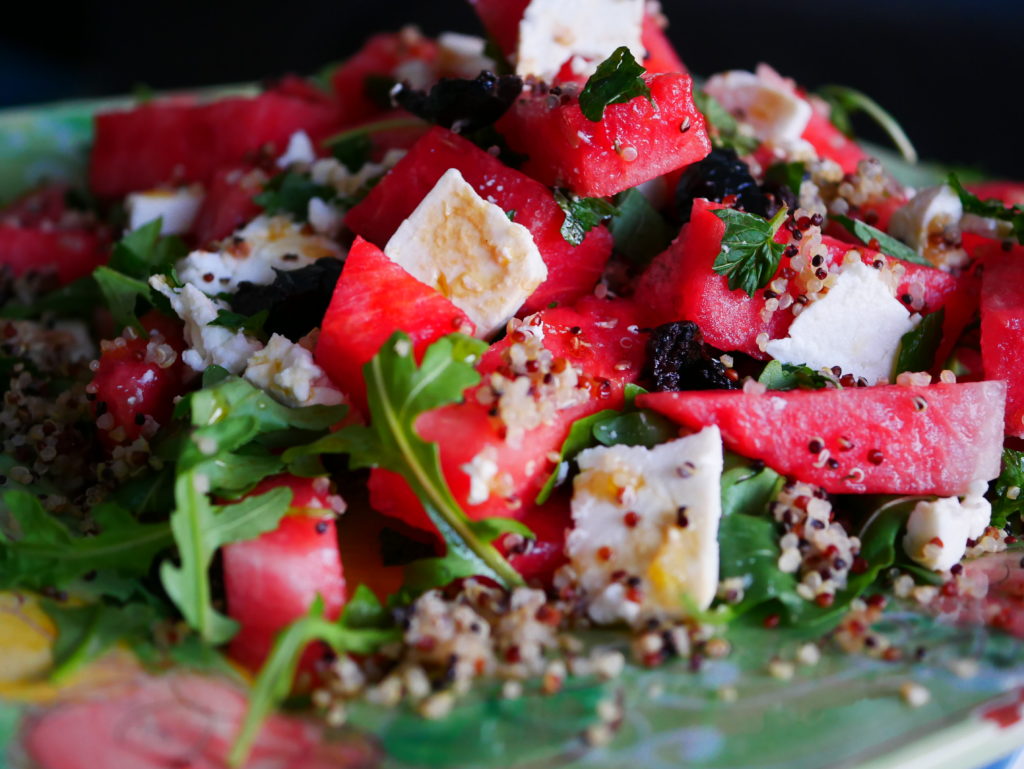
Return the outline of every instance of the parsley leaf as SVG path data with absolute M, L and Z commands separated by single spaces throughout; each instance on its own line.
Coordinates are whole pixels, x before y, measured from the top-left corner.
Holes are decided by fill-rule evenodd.
M 667 248 L 677 233 L 639 190 L 634 187 L 618 195 L 615 202 L 619 212 L 611 221 L 609 227 L 613 235 L 615 250 L 635 265 L 646 265 L 656 256 Z
M 956 174 L 951 173 L 948 178 L 948 183 L 959 196 L 965 212 L 986 218 L 991 218 L 1010 223 L 1013 234 L 1020 244 L 1024 245 L 1024 209 L 1019 206 L 1008 206 L 995 199 L 982 201 L 963 187 Z
M 654 106 L 654 101 L 649 88 L 641 76 L 645 73 L 645 68 L 636 61 L 628 47 L 622 45 L 612 53 L 610 57 L 600 64 L 585 85 L 579 96 L 579 103 L 583 115 L 592 122 L 600 122 L 606 107 L 613 104 L 626 103 L 637 97 L 644 97 Z
M 402 476 L 420 500 L 427 514 L 445 540 L 449 554 L 472 564 L 475 574 L 492 577 L 506 586 L 522 584 L 522 579 L 491 544 L 486 522 L 469 520 L 452 495 L 441 470 L 438 445 L 426 442 L 417 433 L 414 426 L 416 418 L 425 411 L 460 401 L 464 391 L 481 381 L 474 365 L 486 347 L 485 343 L 459 334 L 446 335 L 428 348 L 419 366 L 414 362 L 410 337 L 397 331 L 364 367 L 371 417 L 369 426 L 351 425 L 335 434 L 350 456 L 350 468 L 383 467 Z M 292 461 L 286 452 L 285 461 Z
M 884 232 L 861 221 L 842 215 L 830 214 L 829 218 L 842 226 L 864 244 L 873 247 L 877 244 L 878 250 L 890 256 L 904 261 L 927 266 L 932 266 L 926 259 L 901 241 Z
M 574 246 L 582 244 L 588 232 L 605 220 L 619 214 L 619 209 L 607 200 L 600 198 L 580 198 L 564 190 L 556 189 L 553 194 L 559 206 L 565 213 L 565 219 L 561 227 L 561 234 L 564 240 Z
M 254 197 L 254 202 L 263 208 L 267 214 L 285 213 L 290 215 L 299 223 L 307 220 L 309 203 L 312 198 L 319 198 L 325 201 L 334 200 L 337 196 L 336 190 L 332 187 L 315 183 L 308 174 L 295 171 L 286 171 L 272 178 L 266 185 L 262 192 Z
M 741 289 L 752 297 L 755 292 L 769 283 L 777 271 L 785 246 L 773 239 L 788 215 L 788 208 L 784 205 L 770 221 L 756 215 L 740 212 L 733 209 L 719 209 L 712 212 L 726 224 L 721 243 L 721 249 L 714 262 L 713 269 L 716 273 L 727 276 L 729 290 Z
M 711 95 L 701 90 L 695 90 L 693 96 L 695 104 L 703 115 L 708 126 L 713 146 L 717 149 L 733 149 L 737 155 L 747 155 L 753 152 L 760 146 L 760 142 L 757 138 L 742 131 L 739 123 L 733 115 L 727 110 Z
M 850 116 L 858 112 L 862 112 L 872 118 L 887 134 L 904 159 L 909 163 L 914 164 L 918 163 L 918 154 L 900 124 L 892 115 L 866 94 L 849 87 L 837 85 L 826 85 L 817 92 L 830 105 L 830 120 L 840 131 L 850 137 L 854 136 Z
M 939 310 L 925 315 L 917 325 L 902 337 L 893 369 L 893 378 L 904 372 L 926 372 L 932 369 L 939 346 L 942 340 L 945 313 L 943 307 Z
M 111 571 L 121 575 L 140 576 L 145 574 L 156 554 L 172 545 L 171 533 L 166 523 L 143 524 L 136 521 L 123 507 L 109 503 L 98 505 L 92 514 L 101 531 L 93 536 L 75 536 L 65 525 L 43 508 L 37 496 L 27 491 L 8 491 L 2 498 L 13 525 L 0 529 L 0 589 L 22 588 L 35 590 L 64 585 L 92 571 Z
M 764 385 L 770 390 L 821 389 L 831 386 L 840 387 L 837 383 L 820 371 L 816 371 L 805 365 L 797 365 L 782 363 L 776 360 L 772 360 L 767 364 L 758 378 L 758 382 Z
M 1024 451 L 1004 448 L 1002 454 L 1002 469 L 1000 475 L 992 482 L 988 496 L 992 504 L 992 518 L 991 525 L 1003 528 L 1011 515 L 1024 515 L 1024 488 Z

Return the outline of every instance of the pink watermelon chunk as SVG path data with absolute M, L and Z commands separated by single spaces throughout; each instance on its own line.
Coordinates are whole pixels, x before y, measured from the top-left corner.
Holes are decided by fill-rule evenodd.
M 803 139 L 811 144 L 821 158 L 831 159 L 840 165 L 844 173 L 851 174 L 856 172 L 858 163 L 870 156 L 861 146 L 841 132 L 830 120 L 826 107 L 812 100 L 811 102 L 813 109 L 811 118 L 802 136 Z
M 993 478 L 999 475 L 1006 387 L 1003 382 L 990 381 L 960 384 L 935 384 L 925 387 L 890 386 L 751 394 L 744 392 L 665 392 L 638 396 L 637 405 L 655 410 L 692 430 L 718 424 L 726 447 L 742 455 L 760 460 L 786 476 L 821 486 L 831 493 L 869 493 L 958 495 L 965 492 L 972 480 Z
M 703 117 L 692 101 L 692 78 L 682 73 L 644 74 L 656 107 L 643 97 L 607 107 L 601 122 L 593 122 L 584 117 L 576 98 L 553 98 L 541 89 L 524 92 L 496 126 L 512 149 L 530 157 L 522 168 L 526 173 L 547 185 L 567 187 L 581 197 L 603 197 L 612 195 L 700 160 L 709 154 L 711 147 Z
M 221 170 L 216 173 L 209 185 L 193 225 L 193 230 L 197 243 L 201 246 L 223 239 L 259 215 L 262 210 L 252 199 L 263 190 L 267 176 L 255 168 L 240 167 Z
M 481 196 L 508 211 L 515 211 L 514 220 L 529 230 L 548 268 L 548 278 L 525 303 L 522 312 L 529 313 L 545 308 L 552 302 L 571 303 L 592 290 L 600 276 L 611 252 L 612 238 L 606 227 L 599 226 L 591 230 L 579 246 L 573 246 L 563 238 L 560 231 L 565 215 L 548 189 L 527 176 L 506 166 L 493 156 L 446 129 L 434 128 L 415 144 L 405 156 L 346 217 L 347 226 L 368 240 L 383 247 L 401 223 L 416 207 L 448 169 L 456 167 Z
M 625 300 L 600 300 L 590 296 L 573 309 L 559 308 L 543 311 L 532 317 L 544 326 L 543 346 L 583 372 L 581 385 L 588 397 L 582 402 L 557 412 L 554 418 L 527 432 L 517 441 L 506 441 L 506 425 L 489 412 L 491 407 L 478 401 L 474 391 L 468 392 L 464 402 L 424 413 L 415 426 L 423 439 L 439 443 L 442 468 L 455 499 L 472 519 L 500 516 L 518 518 L 528 514 L 536 496 L 555 466 L 549 455 L 559 450 L 574 420 L 602 410 L 622 407 L 624 385 L 637 379 L 644 359 L 645 335 L 636 328 L 636 309 Z M 376 510 L 420 528 L 432 528 L 420 504 L 402 479 L 387 471 L 373 470 L 370 478 L 371 502 Z M 486 449 L 497 467 L 495 478 L 501 477 L 501 492 L 492 491 L 483 502 L 471 504 L 471 477 L 464 468 Z M 502 354 L 512 343 L 511 335 L 491 346 L 478 366 L 485 380 L 494 372 L 505 370 Z
M 986 378 L 1004 380 L 1007 386 L 1005 434 L 1024 438 L 1024 247 L 1018 246 L 1007 252 L 998 247 L 990 247 L 985 253 L 981 303 L 981 344 L 983 367 Z
M 768 357 L 757 345 L 757 335 L 766 334 L 769 339 L 785 337 L 794 317 L 791 310 L 777 310 L 766 319 L 762 317 L 766 300 L 763 289 L 751 297 L 741 290 L 730 290 L 725 276 L 714 273 L 712 266 L 720 250 L 725 224 L 711 212 L 724 206 L 698 199 L 693 206 L 691 219 L 670 247 L 656 258 L 637 282 L 635 296 L 640 306 L 647 308 L 647 324 L 653 325 L 685 319 L 697 323 L 709 344 L 723 350 L 739 351 L 760 359 Z M 905 272 L 896 296 L 910 295 L 912 284 L 918 284 L 924 300 L 920 312 L 931 313 L 945 306 L 944 341 L 938 359 L 942 361 L 973 314 L 976 304 L 967 286 L 969 277 L 961 279 L 937 269 L 904 262 Z M 825 236 L 829 265 L 840 264 L 848 251 L 856 248 L 865 264 L 873 264 L 880 254 L 864 246 L 856 246 Z M 785 274 L 790 259 L 783 257 L 777 276 Z M 790 234 L 783 227 L 776 239 L 784 243 Z
M 412 337 L 415 355 L 419 358 L 427 346 L 442 336 L 457 332 L 472 334 L 475 328 L 465 314 L 434 289 L 419 281 L 390 259 L 371 243 L 358 237 L 349 253 L 323 321 L 314 357 L 337 387 L 349 395 L 353 403 L 365 413 L 367 409 L 365 385 L 361 368 L 378 352 L 381 345 L 397 330 L 402 330 Z

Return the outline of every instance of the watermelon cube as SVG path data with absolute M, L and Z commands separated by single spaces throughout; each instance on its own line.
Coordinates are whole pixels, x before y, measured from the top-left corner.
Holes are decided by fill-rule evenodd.
M 513 220 L 529 230 L 548 269 L 548 277 L 524 304 L 522 312 L 529 313 L 545 308 L 552 302 L 571 303 L 592 290 L 603 270 L 612 249 L 612 237 L 604 225 L 593 228 L 579 246 L 573 246 L 563 238 L 560 231 L 565 215 L 547 188 L 525 175 L 506 166 L 496 158 L 448 130 L 437 127 L 428 132 L 346 217 L 347 226 L 366 239 L 383 247 L 398 228 L 448 169 L 456 168 L 481 197 L 513 213 Z
M 202 247 L 227 237 L 260 214 L 262 210 L 253 200 L 263 189 L 268 177 L 262 170 L 250 167 L 239 167 L 220 170 L 215 173 L 208 187 L 192 228 L 197 243 Z
M 951 496 L 965 493 L 972 481 L 998 477 L 1003 439 L 1003 413 L 1007 388 L 1003 382 L 988 381 L 975 383 L 935 384 L 924 387 L 887 386 L 753 394 L 741 391 L 669 392 L 638 395 L 637 405 L 654 410 L 693 430 L 718 424 L 726 447 L 744 456 L 762 461 L 784 475 L 821 486 L 830 493 L 930 494 Z
M 1007 435 L 1024 438 L 1024 333 L 1024 247 L 1016 246 L 1009 253 L 995 246 L 985 251 L 981 301 L 981 347 L 984 372 L 987 379 L 1003 380 L 1007 383 L 1006 418 L 1005 430 Z

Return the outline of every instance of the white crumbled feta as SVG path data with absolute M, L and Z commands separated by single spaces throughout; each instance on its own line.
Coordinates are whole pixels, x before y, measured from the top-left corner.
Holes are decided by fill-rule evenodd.
M 729 71 L 712 76 L 705 85 L 705 91 L 742 122 L 750 126 L 757 138 L 778 145 L 797 144 L 801 138 L 812 116 L 812 105 L 796 92 L 794 85 L 764 64 L 758 66 L 756 73 L 737 70 Z
M 180 289 L 171 288 L 165 276 L 155 275 L 148 280 L 152 288 L 167 297 L 174 311 L 185 323 L 184 338 L 189 347 L 182 355 L 182 360 L 194 370 L 202 371 L 211 365 L 221 366 L 233 374 L 240 374 L 251 356 L 263 347 L 260 342 L 247 336 L 241 331 L 233 331 L 225 327 L 208 325 L 218 317 L 220 309 L 227 309 L 224 303 L 210 298 L 189 282 Z
M 286 216 L 259 216 L 226 240 L 219 251 L 196 250 L 177 262 L 176 269 L 182 282 L 193 284 L 205 293 L 212 296 L 222 293 L 234 293 L 242 281 L 265 286 L 275 280 L 275 270 L 288 271 L 305 267 L 320 258 L 339 258 L 344 254 L 339 245 L 327 237 L 309 232 Z
M 414 211 L 401 225 L 386 245 L 385 254 L 419 280 L 433 287 L 465 313 L 476 326 L 478 336 L 487 338 L 503 327 L 547 276 L 547 268 L 529 230 L 511 221 L 500 207 L 483 199 L 464 179 L 459 171 L 453 168 L 447 171 Z
M 157 219 L 161 219 L 161 235 L 178 235 L 186 233 L 191 229 L 203 200 L 204 192 L 200 184 L 176 189 L 158 189 L 128 194 L 125 203 L 129 221 L 128 229 L 134 231 Z
M 317 233 L 333 239 L 339 234 L 343 223 L 344 215 L 340 208 L 317 197 L 312 197 L 309 201 L 307 211 L 307 218 L 310 225 Z
M 452 32 L 444 32 L 438 36 L 438 66 L 441 71 L 456 77 L 467 79 L 474 79 L 483 71 L 495 71 L 496 65 L 495 61 L 485 54 L 486 41 L 481 37 Z
M 310 138 L 305 132 L 300 130 L 293 133 L 290 138 L 285 152 L 277 159 L 276 163 L 278 167 L 283 169 L 295 164 L 309 165 L 316 161 L 316 151 Z
M 289 340 L 285 337 L 274 333 L 265 347 L 251 355 L 244 372 L 244 378 L 285 404 L 293 407 L 315 405 L 337 405 L 343 401 L 341 393 L 330 385 L 323 371 L 314 361 L 312 353 L 304 347 Z
M 718 428 L 713 426 L 694 434 L 651 448 L 620 445 L 587 449 L 576 458 L 581 472 L 575 477 L 572 504 L 573 528 L 567 537 L 566 551 L 588 600 L 590 618 L 602 624 L 623 620 L 634 624 L 651 616 L 685 617 L 688 607 L 707 608 L 715 596 L 719 574 L 717 533 L 721 510 L 722 441 Z
M 390 149 L 379 163 L 367 162 L 357 171 L 353 172 L 335 158 L 323 158 L 316 161 L 310 168 L 310 176 L 314 183 L 333 187 L 342 198 L 353 198 L 365 187 L 392 168 L 407 152 L 402 149 Z
M 824 297 L 809 304 L 790 326 L 788 337 L 767 342 L 765 349 L 768 354 L 783 363 L 804 364 L 814 369 L 840 367 L 844 373 L 866 378 L 871 384 L 890 376 L 902 336 L 914 328 L 920 320 L 919 316 L 912 316 L 903 304 L 895 297 L 893 289 L 880 272 L 856 260 L 844 265 L 835 284 Z
M 918 191 L 910 201 L 895 211 L 891 218 L 889 228 L 890 234 L 906 243 L 920 254 L 929 257 L 936 243 L 941 245 L 944 239 L 959 244 L 960 234 L 960 224 L 964 214 L 962 202 L 957 194 L 950 186 L 944 184 Z M 943 249 L 944 261 L 955 265 L 967 260 L 967 253 L 957 248 L 957 258 L 951 261 L 947 252 L 951 249 Z
M 643 61 L 645 54 L 642 38 L 644 0 L 532 0 L 526 8 L 519 26 L 519 40 L 516 55 L 516 74 L 524 77 L 530 75 L 551 83 L 565 63 L 574 59 L 574 71 L 581 76 L 590 76 L 599 64 L 621 46 L 627 46 L 638 61 Z
M 967 539 L 980 539 L 991 519 L 991 505 L 984 496 L 988 486 L 986 481 L 980 480 L 972 483 L 963 499 L 956 497 L 940 498 L 933 501 L 923 500 L 917 503 L 909 517 L 903 543 L 904 550 L 911 559 L 925 567 L 937 571 L 946 571 L 962 559 L 967 551 Z
M 488 446 L 480 452 L 468 463 L 461 466 L 461 470 L 470 477 L 470 491 L 466 501 L 471 505 L 478 505 L 487 501 L 490 497 L 492 484 L 498 475 L 499 467 L 496 461 L 497 453 L 495 447 Z

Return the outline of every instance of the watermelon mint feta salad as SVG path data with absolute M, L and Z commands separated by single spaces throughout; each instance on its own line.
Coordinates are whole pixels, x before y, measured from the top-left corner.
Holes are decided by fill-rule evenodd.
M 572 676 L 616 676 L 623 666 L 727 655 L 730 625 L 803 626 L 819 639 L 801 652 L 812 660 L 824 644 L 892 659 L 903 652 L 871 628 L 892 600 L 956 619 L 964 603 L 985 598 L 985 557 L 1014 547 L 1024 506 L 1024 185 L 1001 181 L 910 189 L 841 127 L 858 107 L 878 117 L 906 156 L 913 147 L 879 105 L 849 88 L 812 93 L 766 66 L 694 79 L 669 41 L 658 4 L 641 0 L 471 0 L 487 38 L 447 32 L 433 40 L 410 28 L 371 37 L 357 53 L 319 78 L 284 77 L 253 95 L 208 100 L 172 95 L 97 115 L 85 185 L 43 184 L 0 211 L 4 298 L 0 588 L 39 593 L 60 632 L 53 674 L 59 680 L 120 642 L 157 668 L 219 653 L 254 674 L 247 715 L 229 757 L 244 763 L 265 719 L 291 692 L 334 725 L 358 697 L 442 718 L 477 679 L 503 681 L 503 696 L 516 698 L 527 678 L 554 693 Z M 1015 630 L 1004 602 L 989 602 L 980 619 Z M 617 642 L 590 643 L 589 627 L 618 627 Z

